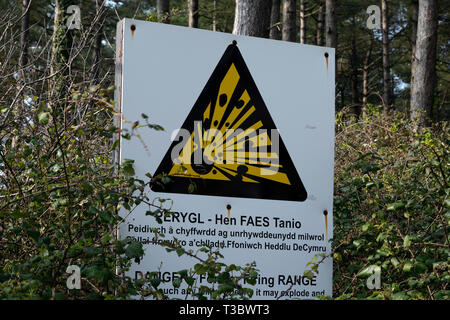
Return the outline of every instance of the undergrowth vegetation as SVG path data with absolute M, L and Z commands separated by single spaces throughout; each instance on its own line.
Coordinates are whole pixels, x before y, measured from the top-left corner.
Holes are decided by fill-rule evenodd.
M 347 116 L 345 112 L 338 113 L 336 120 L 334 224 L 334 289 L 334 296 L 340 298 L 401 299 L 449 299 L 450 225 L 450 132 L 448 123 L 441 123 L 431 128 L 413 130 L 410 122 L 403 114 L 394 112 L 388 113 L 382 112 L 373 106 L 358 122 Z M 365 278 L 372 274 L 375 266 L 381 269 L 381 288 L 377 290 L 367 290 Z
M 34 95 L 28 104 L 0 108 L 0 299 L 122 299 L 138 296 L 167 299 L 160 287 L 162 281 L 155 270 L 154 275 L 146 279 L 133 279 L 123 276 L 133 261 L 138 263 L 144 254 L 143 244 L 130 239 L 118 239 L 117 228 L 122 219 L 119 213 L 121 207 L 126 213 L 139 205 L 147 205 L 149 218 L 159 220 L 158 214 L 168 215 L 172 213 L 148 199 L 145 189 L 153 177 L 147 173 L 147 181 L 136 178 L 132 160 L 128 159 L 119 166 L 112 159 L 119 145 L 117 138 L 119 131 L 114 125 L 115 109 L 112 99 L 113 87 L 104 90 L 99 86 L 74 86 L 69 97 L 50 103 Z M 162 241 L 161 245 L 178 256 L 187 255 L 192 258 L 192 268 L 178 271 L 179 277 L 173 281 L 173 286 L 178 287 L 184 282 L 191 296 L 198 299 L 212 298 L 216 299 L 247 298 L 253 294 L 252 289 L 244 286 L 255 284 L 257 273 L 254 264 L 250 262 L 243 266 L 227 265 L 219 261 L 223 258 L 220 252 L 207 248 L 202 248 L 196 252 L 184 250 L 177 242 Z M 69 275 L 66 271 L 69 265 L 79 266 L 81 273 L 81 289 L 68 289 L 67 282 Z M 163 130 L 160 126 L 148 122 L 148 116 L 143 115 L 145 124 L 133 126 L 132 132 L 120 131 L 123 139 L 137 139 L 137 130 L 143 127 L 147 130 Z M 199 275 L 208 276 L 209 285 L 197 288 L 193 278 Z M 154 229 L 155 236 L 164 237 Z
M 34 97 L 28 106 L 1 107 L 0 182 L 0 299 L 124 299 L 139 295 L 161 299 L 167 298 L 160 289 L 161 281 L 157 276 L 135 281 L 121 275 L 133 262 L 141 259 L 145 251 L 139 242 L 116 239 L 116 229 L 121 220 L 118 212 L 121 207 L 131 211 L 134 206 L 152 204 L 144 191 L 153 176 L 146 181 L 134 178 L 133 160 L 124 161 L 120 169 L 113 162 L 113 153 L 119 144 L 112 139 L 118 132 L 113 123 L 114 111 L 111 97 L 113 88 L 105 89 L 96 86 L 88 88 L 74 88 L 71 95 L 50 107 L 46 100 Z M 449 299 L 449 271 L 450 171 L 449 128 L 447 123 L 415 132 L 401 113 L 385 113 L 373 107 L 357 121 L 343 112 L 337 114 L 336 123 L 334 226 L 333 252 L 334 266 L 334 297 L 338 299 Z M 223 257 L 220 252 L 205 247 L 196 252 L 183 250 L 176 242 L 163 242 L 169 252 L 192 257 L 192 268 L 179 271 L 180 277 L 172 283 L 177 288 L 184 282 L 191 291 L 191 297 L 198 299 L 245 299 L 251 297 L 258 273 L 255 265 L 250 262 L 244 266 L 228 265 L 220 262 Z M 66 267 L 73 264 L 81 267 L 82 286 L 81 290 L 68 290 Z M 375 266 L 381 268 L 381 289 L 367 290 L 366 280 Z M 132 132 L 121 132 L 123 139 L 134 139 L 137 134 L 134 129 L 161 130 L 160 126 L 149 123 L 149 116 L 143 115 L 145 124 L 135 125 Z M 210 281 L 208 286 L 197 287 L 193 279 L 199 275 L 207 275 Z M 147 215 L 157 217 L 156 213 L 171 214 L 167 210 L 153 206 Z

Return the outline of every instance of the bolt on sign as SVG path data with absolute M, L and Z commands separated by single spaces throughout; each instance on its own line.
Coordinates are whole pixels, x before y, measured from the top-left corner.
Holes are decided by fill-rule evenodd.
M 165 240 L 178 239 L 185 249 L 195 252 L 204 246 L 218 249 L 224 256 L 223 263 L 241 265 L 254 262 L 260 271 L 254 289 L 253 299 L 268 299 L 311 298 L 332 293 L 332 261 L 331 257 L 334 142 L 334 49 L 202 30 L 128 19 L 119 22 L 117 30 L 116 93 L 119 125 L 123 131 L 133 132 L 131 139 L 121 139 L 116 161 L 123 162 L 133 158 L 136 177 L 145 180 L 148 172 L 152 179 L 146 192 L 153 205 L 141 204 L 129 211 L 121 209 L 124 221 L 119 228 L 119 237 L 135 239 L 143 244 L 146 255 L 123 276 L 141 278 L 159 275 L 163 292 L 174 298 L 185 298 L 187 287 L 173 287 L 172 282 L 180 270 L 193 268 L 196 262 L 188 256 L 166 251 L 154 234 L 154 227 L 165 234 Z M 308 264 L 317 254 L 325 254 L 325 259 L 312 279 L 303 276 Z M 170 211 L 170 215 L 159 214 L 161 224 L 145 213 L 155 209 L 151 206 L 160 206 Z M 208 285 L 206 277 L 193 275 L 197 286 Z M 165 130 L 153 130 L 136 123 L 156 123 Z

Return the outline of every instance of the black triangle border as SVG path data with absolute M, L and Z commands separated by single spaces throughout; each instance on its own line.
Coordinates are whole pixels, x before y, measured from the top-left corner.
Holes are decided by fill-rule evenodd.
M 228 181 L 170 176 L 170 182 L 163 185 L 158 177 L 169 172 L 173 165 L 171 158 L 171 150 L 179 143 L 176 139 L 171 145 L 156 171 L 150 186 L 151 190 L 155 192 L 178 193 L 185 194 L 232 197 L 295 201 L 305 201 L 307 197 L 307 192 L 280 135 L 279 159 L 284 159 L 282 163 L 292 185 L 287 185 L 266 179 L 261 183 L 253 183 L 238 181 Z M 220 83 L 233 62 L 241 78 L 245 83 L 245 88 L 249 93 L 252 104 L 256 107 L 255 115 L 259 114 L 264 124 L 264 130 L 276 129 L 274 122 L 250 72 L 237 46 L 234 43 L 228 46 L 181 127 L 191 132 L 194 130 L 194 121 L 203 121 L 203 113 L 210 100 L 216 102 Z M 193 182 L 195 187 L 193 192 L 189 192 L 189 186 Z

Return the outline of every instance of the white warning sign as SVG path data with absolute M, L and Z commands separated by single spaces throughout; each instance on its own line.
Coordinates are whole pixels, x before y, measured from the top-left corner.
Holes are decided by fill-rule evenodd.
M 147 191 L 148 197 L 171 211 L 166 216 L 163 209 L 155 214 L 161 223 L 145 213 L 150 209 L 142 203 L 131 211 L 122 210 L 124 221 L 120 226 L 119 237 L 139 240 L 144 246 L 146 254 L 140 262 L 134 264 L 126 276 L 134 278 L 159 276 L 164 293 L 173 298 L 186 298 L 186 286 L 173 287 L 173 281 L 180 277 L 179 270 L 192 269 L 197 261 L 191 257 L 167 252 L 153 233 L 154 228 L 165 234 L 164 240 L 177 239 L 185 250 L 196 251 L 203 247 L 216 248 L 224 257 L 221 262 L 243 266 L 254 261 L 259 272 L 255 286 L 247 285 L 254 290 L 253 299 L 276 299 L 309 298 L 332 294 L 332 274 L 331 241 L 333 234 L 334 94 L 334 49 L 186 28 L 156 23 L 125 19 L 119 23 L 117 42 L 117 99 L 122 117 L 122 129 L 128 129 L 145 113 L 165 131 L 139 130 L 139 139 L 121 140 L 120 160 L 133 159 L 136 176 L 145 180 L 148 172 L 153 178 Z M 313 277 L 306 277 L 307 264 L 317 255 L 326 256 Z M 207 276 L 193 272 L 195 286 L 208 285 Z

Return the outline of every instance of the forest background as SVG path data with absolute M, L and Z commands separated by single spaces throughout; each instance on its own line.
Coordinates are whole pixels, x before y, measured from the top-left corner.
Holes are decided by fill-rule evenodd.
M 450 164 L 449 39 L 449 2 L 433 0 L 341 0 L 161 0 L 87 1 L 1 0 L 0 5 L 0 299 L 126 299 L 137 293 L 159 299 L 165 298 L 157 274 L 145 281 L 134 281 L 119 276 L 134 261 L 139 261 L 144 252 L 140 243 L 115 239 L 115 229 L 120 220 L 117 210 L 151 203 L 143 191 L 151 179 L 165 178 L 148 176 L 149 181 L 135 179 L 131 160 L 119 168 L 112 161 L 117 145 L 113 137 L 118 134 L 114 119 L 115 30 L 117 22 L 125 17 L 211 30 L 336 48 L 336 127 L 333 262 L 333 298 L 341 299 L 449 299 Z M 192 256 L 193 268 L 179 271 L 180 278 L 172 283 L 176 287 L 184 283 L 191 289 L 193 299 L 251 298 L 258 268 L 248 260 L 244 266 L 222 264 L 220 252 L 205 248 L 198 252 L 187 251 L 176 244 L 162 243 L 174 254 Z M 72 264 L 81 266 L 82 289 L 68 290 L 66 267 Z M 70 5 L 80 6 L 81 29 L 68 29 L 66 22 L 72 15 L 65 12 Z M 380 267 L 382 280 L 380 289 L 369 290 L 364 279 Z M 380 27 L 369 28 L 367 7 L 377 5 L 380 9 Z M 163 130 L 144 115 L 136 129 Z M 201 274 L 210 276 L 210 286 L 198 287 L 193 279 Z M 171 214 L 161 207 L 152 207 L 148 215 Z M 311 264 L 307 276 L 317 272 L 319 259 Z M 120 133 L 124 139 L 136 138 L 136 131 Z

